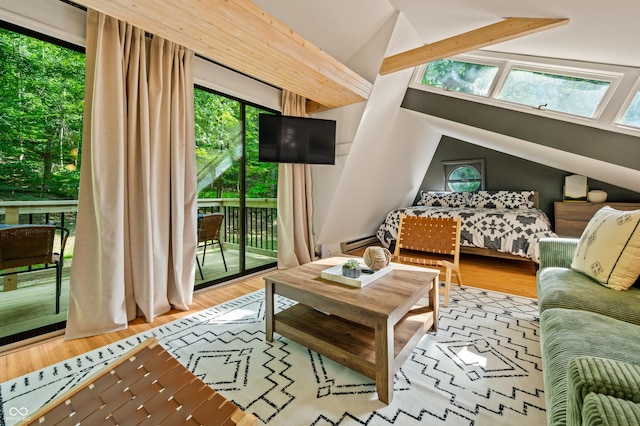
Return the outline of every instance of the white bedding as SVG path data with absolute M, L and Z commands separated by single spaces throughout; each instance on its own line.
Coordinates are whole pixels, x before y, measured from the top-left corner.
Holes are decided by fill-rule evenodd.
M 379 228 L 376 235 L 383 245 L 388 248 L 393 240 L 397 239 L 397 231 L 401 215 L 441 217 L 461 217 L 461 246 L 485 248 L 529 258 L 535 262 L 539 263 L 538 240 L 544 237 L 558 237 L 552 230 L 549 219 L 543 211 L 535 208 L 518 209 L 498 208 L 412 206 L 391 211 Z

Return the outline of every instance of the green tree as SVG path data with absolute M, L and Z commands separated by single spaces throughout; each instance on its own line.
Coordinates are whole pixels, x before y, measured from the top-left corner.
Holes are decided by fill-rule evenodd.
M 195 103 L 194 107 L 199 198 L 239 198 L 240 160 L 244 152 L 246 159 L 245 165 L 246 171 L 245 185 L 247 198 L 268 198 L 276 196 L 277 182 L 277 164 L 258 162 L 258 115 L 267 111 L 251 106 L 245 106 L 245 122 L 242 121 L 241 109 L 244 105 L 238 101 L 197 88 L 194 94 Z M 243 150 L 243 130 L 245 146 Z
M 81 147 L 84 89 L 84 54 L 4 29 L 0 29 L 0 74 L 2 78 L 0 95 L 0 199 L 13 200 L 76 199 L 79 179 L 79 154 Z

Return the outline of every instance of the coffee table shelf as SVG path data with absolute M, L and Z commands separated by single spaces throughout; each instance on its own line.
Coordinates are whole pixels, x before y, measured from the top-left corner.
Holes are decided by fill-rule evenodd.
M 297 304 L 275 315 L 275 332 L 317 352 L 370 378 L 376 379 L 375 362 L 375 333 L 374 329 L 339 317 L 335 315 L 328 315 L 303 304 Z M 394 372 L 402 365 L 417 343 L 433 325 L 433 310 L 428 307 L 418 307 L 415 313 L 409 311 L 394 327 Z

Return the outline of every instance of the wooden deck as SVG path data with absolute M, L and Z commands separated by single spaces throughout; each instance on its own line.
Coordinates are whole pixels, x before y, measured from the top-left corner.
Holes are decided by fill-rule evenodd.
M 5 337 L 65 321 L 68 309 L 70 265 L 65 265 L 63 275 L 60 314 L 55 313 L 55 268 L 35 272 L 18 274 L 18 289 L 5 292 L 2 286 L 4 278 L 0 277 L 0 333 L 0 339 Z M 239 259 L 237 250 L 225 249 L 225 254 L 228 270 L 225 271 L 219 249 L 213 249 L 209 247 L 202 268 L 204 280 L 202 280 L 196 266 L 195 285 L 201 284 L 237 274 L 239 270 Z M 259 254 L 247 253 L 247 270 L 274 262 L 274 258 Z M 202 259 L 202 249 L 197 255 Z

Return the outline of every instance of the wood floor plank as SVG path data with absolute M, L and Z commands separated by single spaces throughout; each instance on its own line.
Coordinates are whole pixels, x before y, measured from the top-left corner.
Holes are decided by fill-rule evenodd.
M 128 329 L 103 335 L 66 341 L 61 336 L 29 347 L 0 355 L 0 383 L 105 345 L 164 324 L 193 313 L 264 288 L 263 274 L 259 274 L 233 283 L 219 285 L 196 293 L 190 311 L 180 311 L 174 310 L 158 317 L 151 323 L 146 323 L 142 317 L 131 321 Z M 489 258 L 463 254 L 460 261 L 463 285 L 477 287 L 527 297 L 535 297 L 535 267 L 533 263 Z

